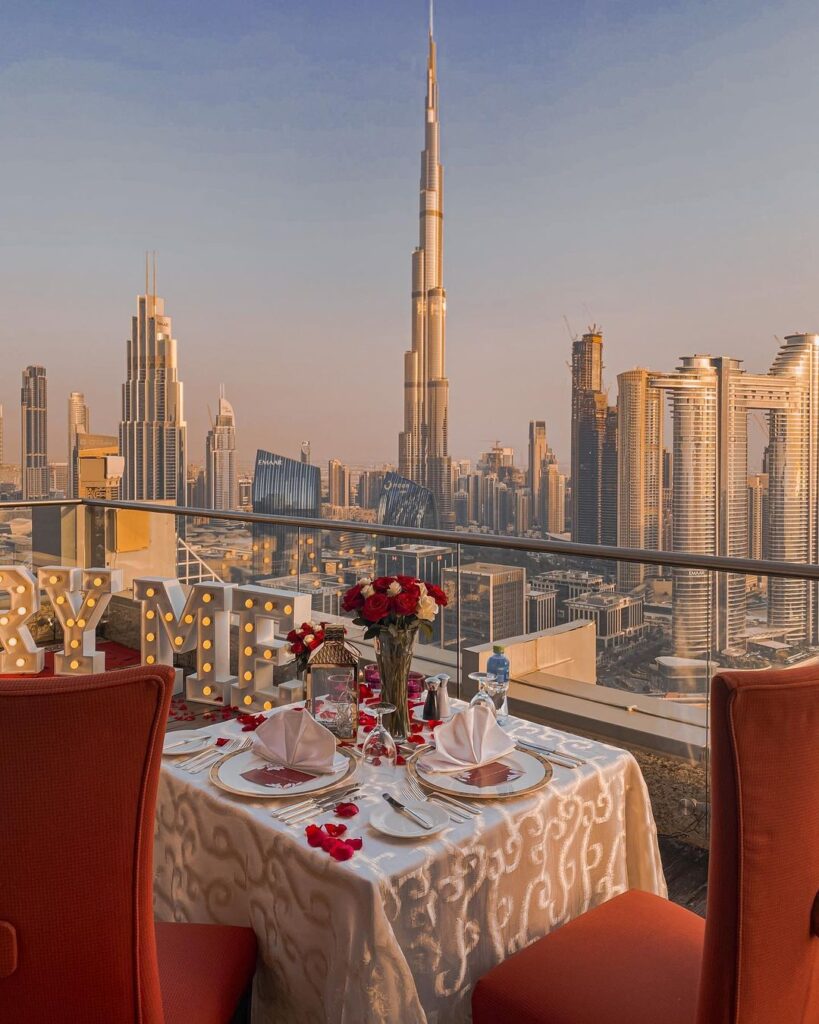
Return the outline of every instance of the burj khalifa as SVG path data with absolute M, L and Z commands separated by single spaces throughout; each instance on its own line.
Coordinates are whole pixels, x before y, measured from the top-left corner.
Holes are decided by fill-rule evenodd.
M 448 446 L 448 420 L 449 386 L 445 368 L 446 293 L 443 286 L 443 171 L 440 161 L 440 136 L 436 50 L 430 8 L 429 45 L 425 115 L 425 145 L 421 159 L 420 198 L 420 241 L 412 256 L 412 296 L 411 349 L 404 354 L 404 429 L 399 436 L 399 470 L 402 475 L 428 488 L 434 494 L 441 528 L 454 526 L 452 467 Z

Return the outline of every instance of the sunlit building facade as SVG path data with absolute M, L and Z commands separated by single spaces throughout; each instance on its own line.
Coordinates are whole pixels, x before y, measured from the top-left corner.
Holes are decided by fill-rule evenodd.
M 321 483 L 319 467 L 260 449 L 256 456 L 252 500 L 254 513 L 311 518 L 319 518 L 321 509 Z M 319 543 L 315 532 L 288 525 L 269 525 L 255 523 L 253 527 L 253 569 L 256 576 L 294 576 L 317 569 Z
M 40 500 L 49 498 L 48 436 L 47 415 L 47 380 L 45 367 L 33 365 L 23 369 L 21 392 L 21 472 L 22 496 L 24 500 Z
M 122 418 L 119 429 L 120 451 L 125 461 L 121 489 L 122 497 L 127 500 L 164 501 L 184 502 L 186 494 L 186 463 L 187 433 L 183 405 L 183 387 L 178 378 L 177 343 L 173 337 L 171 318 L 164 313 L 164 300 L 155 294 L 155 272 L 153 289 L 149 290 L 146 269 L 146 293 L 137 297 L 137 315 L 132 318 L 132 331 L 127 343 L 127 376 L 122 388 Z
M 412 295 L 411 348 L 404 356 L 404 428 L 399 437 L 399 474 L 433 492 L 442 528 L 454 526 L 452 468 L 448 442 L 449 383 L 445 370 L 446 295 L 443 285 L 443 171 L 440 161 L 440 139 L 436 47 L 430 25 L 425 114 L 425 144 L 421 161 L 420 200 L 420 240 L 412 256 Z
M 229 510 L 239 508 L 238 472 L 236 442 L 236 425 L 233 407 L 224 396 L 224 389 L 220 387 L 220 393 L 216 417 L 206 437 L 205 454 L 205 507 L 216 510 Z

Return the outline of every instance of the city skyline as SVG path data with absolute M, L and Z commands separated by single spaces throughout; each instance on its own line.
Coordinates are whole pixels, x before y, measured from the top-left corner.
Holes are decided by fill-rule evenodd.
M 616 374 L 637 365 L 672 366 L 685 351 L 729 351 L 754 372 L 765 371 L 772 335 L 812 329 L 816 319 L 814 250 L 817 187 L 807 172 L 816 143 L 789 132 L 787 166 L 775 154 L 785 135 L 774 113 L 785 102 L 795 111 L 813 105 L 817 88 L 783 46 L 808 47 L 819 34 L 818 20 L 792 3 L 773 13 L 753 4 L 693 16 L 638 4 L 629 16 L 592 5 L 584 21 L 522 5 L 506 23 L 508 39 L 496 41 L 458 4 L 440 4 L 436 16 L 445 54 L 448 191 L 448 286 L 458 301 L 450 305 L 451 453 L 472 459 L 494 436 L 524 453 L 528 420 L 542 418 L 562 464 L 569 460 L 565 312 L 577 333 L 595 318 L 602 323 L 609 345 L 605 383 L 613 390 Z M 94 191 L 96 206 L 80 202 L 81 222 L 65 207 L 84 163 L 70 146 L 60 188 L 35 188 L 51 161 L 41 159 L 33 177 L 23 155 L 47 144 L 12 147 L 10 189 L 50 194 L 50 223 L 27 204 L 25 245 L 14 245 L 24 222 L 12 216 L 9 247 L 0 255 L 18 315 L 1 328 L 4 349 L 21 369 L 33 360 L 47 366 L 53 404 L 82 389 L 101 429 L 114 430 L 117 400 L 103 382 L 122 377 L 121 309 L 133 301 L 141 251 L 147 243 L 162 250 L 162 289 L 174 311 L 180 340 L 180 374 L 187 384 L 192 459 L 200 459 L 207 423 L 206 396 L 220 378 L 233 395 L 244 392 L 240 461 L 246 466 L 259 445 L 295 453 L 301 437 L 311 436 L 316 463 L 336 456 L 353 465 L 395 461 L 393 438 L 400 428 L 398 353 L 407 348 L 404 245 L 414 222 L 412 201 L 424 12 L 409 4 L 392 18 L 328 20 L 317 27 L 317 11 L 248 10 L 222 42 L 221 74 L 258 22 L 280 52 L 292 42 L 303 63 L 283 62 L 302 118 L 277 120 L 289 159 L 313 165 L 290 216 L 255 189 L 259 152 L 249 152 L 236 173 L 251 177 L 247 205 L 227 193 L 224 213 L 209 215 L 209 245 L 187 219 L 202 212 L 195 202 L 168 217 L 168 201 L 183 187 L 205 203 L 224 160 L 218 146 L 174 172 L 173 161 L 142 183 Z M 126 54 L 117 40 L 78 17 L 65 40 L 47 40 L 44 72 L 29 102 L 52 131 L 62 74 L 80 97 L 99 102 L 110 67 L 134 75 L 148 58 L 141 44 Z M 300 365 L 306 345 L 322 372 L 313 386 L 320 408 L 329 408 L 336 386 L 366 398 L 386 424 L 382 440 L 352 424 L 298 419 L 298 396 L 282 390 L 271 410 L 261 381 L 246 383 L 245 364 L 261 365 L 288 379 Z M 328 114 L 307 81 L 314 60 L 341 61 L 354 27 L 358 30 L 357 71 L 343 64 L 333 105 L 347 100 L 349 138 L 327 130 Z M 681 184 L 657 152 L 662 135 L 645 105 L 652 81 L 677 115 L 675 130 L 692 163 L 707 162 Z M 298 228 L 312 244 L 298 249 L 298 275 L 323 281 L 319 305 L 260 248 Z M 618 143 L 598 164 L 576 147 L 578 131 L 597 143 L 613 140 L 586 108 L 592 94 L 625 125 L 634 153 Z M 17 16 L 14 52 L 5 50 L 10 93 L 28 83 L 34 60 L 23 16 Z M 204 85 L 194 74 L 191 51 L 183 51 L 173 76 L 192 112 L 191 133 L 204 145 L 198 119 Z M 378 286 L 363 288 L 356 260 L 338 259 L 330 277 L 325 264 L 338 253 L 337 231 L 367 247 Z M 165 141 L 178 112 L 158 79 L 137 104 L 141 115 L 150 110 Z M 768 98 L 753 125 L 758 144 L 749 156 L 728 118 L 763 93 Z M 490 384 L 484 371 L 500 351 L 515 388 L 493 397 L 491 426 L 479 400 Z M 139 213 L 115 244 L 98 219 L 115 201 Z M 61 313 L 77 294 L 94 294 L 95 315 L 80 335 Z M 306 130 L 317 126 L 324 150 L 343 161 L 334 181 L 321 174 Z M 600 62 L 583 84 L 569 83 L 570 62 L 605 41 Z M 665 60 L 639 62 L 623 30 L 636 25 Z M 226 104 L 241 104 L 240 139 L 256 115 L 228 75 L 223 87 Z M 265 226 L 242 238 L 226 228 L 227 211 Z M 693 118 L 706 100 L 717 103 L 716 128 L 693 128 Z M 206 9 L 190 50 L 207 49 L 213 11 Z M 261 49 L 251 48 L 251 75 L 271 75 Z M 366 180 L 367 214 L 346 185 L 352 179 Z M 95 381 L 77 380 L 77 357 L 95 363 Z M 507 175 L 503 204 L 497 204 L 496 162 L 502 159 Z M 101 113 L 113 119 L 122 91 L 111 90 Z M 228 331 L 239 361 L 218 354 Z M 507 49 L 522 49 L 522 67 L 504 64 Z M 67 43 L 76 44 L 70 64 L 54 70 Z M 7 452 L 19 447 L 14 419 L 9 420 Z M 165 27 L 171 40 L 182 31 L 173 10 Z M 492 147 L 478 140 L 492 114 Z M 14 395 L 7 382 L 0 399 L 10 408 Z M 65 446 L 60 434 L 50 437 L 49 451 Z M 537 69 L 540 56 L 553 58 L 548 71 Z M 343 184 L 350 208 L 335 203 Z M 64 259 L 68 242 L 83 258 Z M 555 56 L 558 40 L 568 44 L 567 56 Z M 634 86 L 639 73 L 649 76 L 642 92 Z M 531 77 L 528 94 L 521 95 L 523 72 Z M 116 132 L 109 159 L 120 159 Z M 297 331 L 291 318 L 296 307 L 303 315 Z M 697 132 L 728 132 L 713 140 Z M 12 121 L 11 139 L 23 129 Z

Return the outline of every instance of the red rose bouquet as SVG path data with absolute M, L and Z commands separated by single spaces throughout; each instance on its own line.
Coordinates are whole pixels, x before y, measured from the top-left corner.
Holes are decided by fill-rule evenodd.
M 385 630 L 392 632 L 423 627 L 430 631 L 438 609 L 448 603 L 446 595 L 440 587 L 409 576 L 399 575 L 373 579 L 364 578 L 346 592 L 341 605 L 345 611 L 354 613 L 353 621 L 365 628 L 365 639 L 371 639 Z
M 409 725 L 407 694 L 408 677 L 411 668 L 414 644 L 420 627 L 432 634 L 432 626 L 439 609 L 447 604 L 447 596 L 440 587 L 409 576 L 399 575 L 373 579 L 364 578 L 346 592 L 342 602 L 343 610 L 353 613 L 353 621 L 364 628 L 364 639 L 373 639 L 382 683 L 382 699 L 397 709 L 388 717 L 387 726 L 394 737 L 404 738 L 408 735 Z

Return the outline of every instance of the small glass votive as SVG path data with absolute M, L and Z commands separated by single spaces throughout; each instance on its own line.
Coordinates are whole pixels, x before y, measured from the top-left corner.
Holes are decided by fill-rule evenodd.
M 410 671 L 408 677 L 407 690 L 408 696 L 412 699 L 416 699 L 422 696 L 424 692 L 425 677 L 422 673 L 415 671 Z

